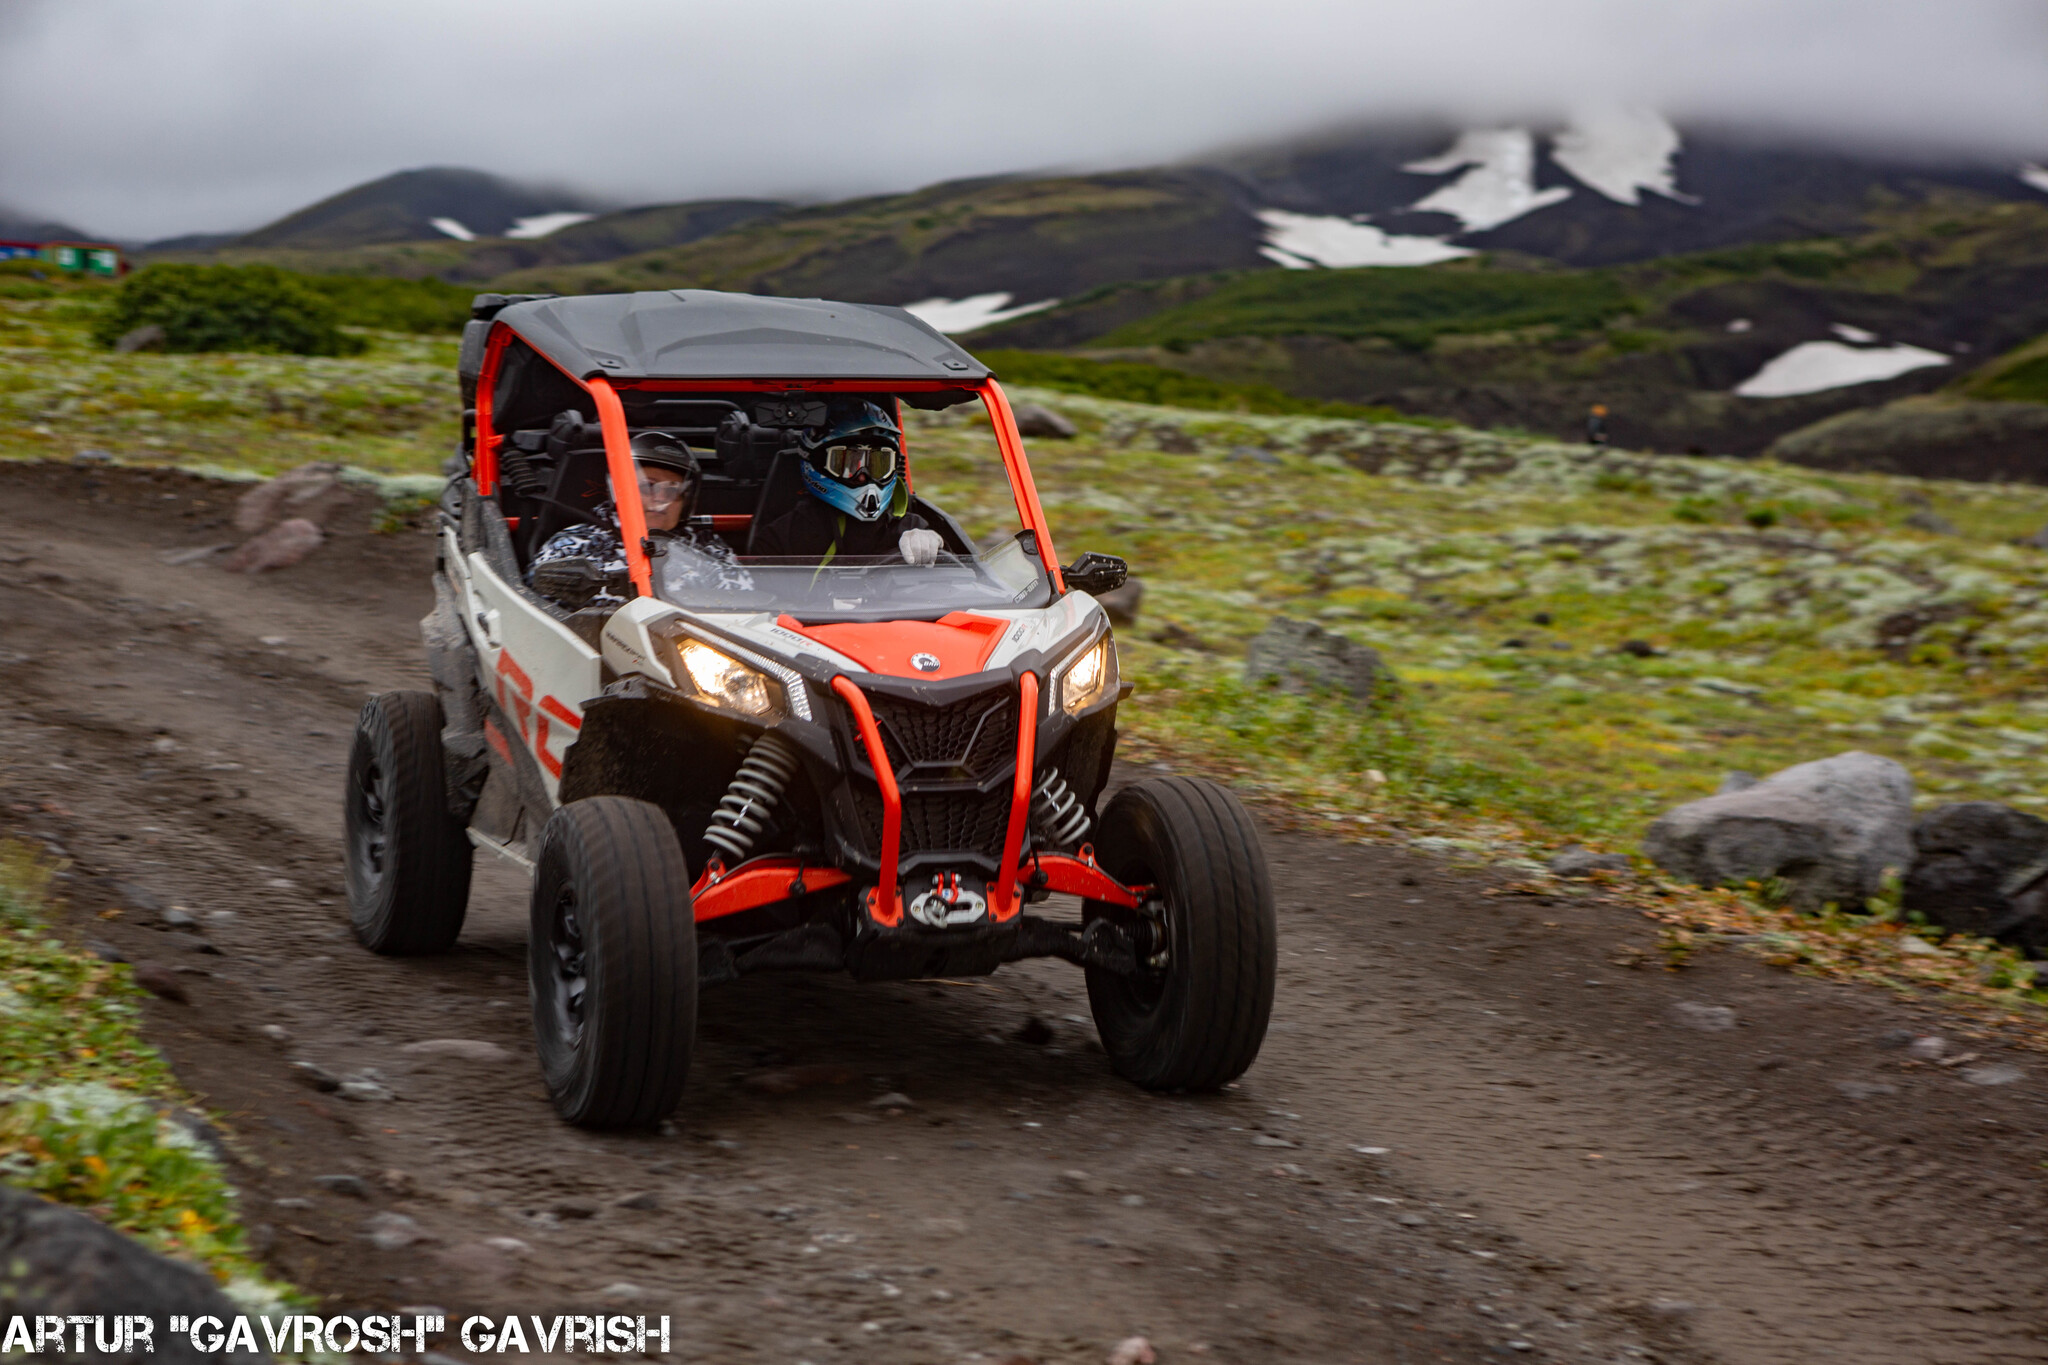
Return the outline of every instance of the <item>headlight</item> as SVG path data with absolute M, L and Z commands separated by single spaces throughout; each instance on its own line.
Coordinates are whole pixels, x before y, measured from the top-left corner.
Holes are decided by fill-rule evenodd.
M 679 666 L 677 673 L 680 690 L 709 705 L 765 720 L 782 710 L 781 688 L 765 674 L 700 641 L 686 638 L 677 642 Z
M 1069 716 L 1076 715 L 1115 693 L 1120 681 L 1117 657 L 1112 638 L 1106 635 L 1083 651 L 1065 668 L 1060 679 L 1060 705 Z

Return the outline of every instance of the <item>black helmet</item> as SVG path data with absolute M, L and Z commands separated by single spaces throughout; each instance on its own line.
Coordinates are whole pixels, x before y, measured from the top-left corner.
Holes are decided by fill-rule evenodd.
M 631 437 L 630 446 L 633 459 L 639 465 L 669 469 L 681 474 L 693 484 L 701 480 L 701 466 L 686 442 L 665 432 L 648 429 Z

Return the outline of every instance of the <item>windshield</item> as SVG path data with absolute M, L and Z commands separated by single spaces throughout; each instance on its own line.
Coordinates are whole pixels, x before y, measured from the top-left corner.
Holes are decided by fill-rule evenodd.
M 1049 576 L 1017 535 L 1001 538 L 971 557 L 941 550 L 934 565 L 911 565 L 898 556 L 835 558 L 821 565 L 816 557 L 740 557 L 738 573 L 706 574 L 688 548 L 680 545 L 652 561 L 657 596 L 671 604 L 700 612 L 788 612 L 806 621 L 918 616 L 955 610 L 1037 608 L 1052 602 Z

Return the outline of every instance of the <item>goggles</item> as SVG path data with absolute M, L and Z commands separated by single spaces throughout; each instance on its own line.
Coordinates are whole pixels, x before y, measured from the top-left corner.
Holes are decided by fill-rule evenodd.
M 643 469 L 637 472 L 637 483 L 643 506 L 650 511 L 661 511 L 684 501 L 690 489 L 690 481 L 682 479 L 654 479 Z
M 826 473 L 841 481 L 852 481 L 863 475 L 877 483 L 886 482 L 896 474 L 900 454 L 893 445 L 884 444 L 841 443 L 825 447 L 822 466 Z

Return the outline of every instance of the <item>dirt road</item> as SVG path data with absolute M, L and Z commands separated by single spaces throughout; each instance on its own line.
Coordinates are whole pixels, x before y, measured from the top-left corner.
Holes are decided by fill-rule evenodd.
M 429 539 L 344 531 L 304 565 L 255 581 L 169 555 L 226 538 L 222 489 L 181 475 L 0 464 L 0 831 L 46 839 L 72 860 L 67 931 L 177 972 L 189 1002 L 152 1001 L 151 1033 L 224 1122 L 248 1214 L 281 1271 L 347 1305 L 672 1313 L 683 1360 L 1099 1362 L 1119 1339 L 1143 1333 L 1164 1360 L 1952 1362 L 2048 1360 L 2042 1162 L 2048 1155 L 2048 1060 L 1976 1044 L 1927 1008 L 1787 975 L 1723 951 L 1680 973 L 1615 965 L 1618 945 L 1649 943 L 1647 925 L 1590 892 L 1543 901 L 1483 894 L 1497 879 L 1401 849 L 1270 833 L 1284 948 L 1274 1027 L 1255 1069 L 1217 1098 L 1149 1097 L 1114 1078 L 1095 1044 L 1078 975 L 1049 962 L 974 981 L 860 987 L 834 979 L 754 978 L 706 995 L 702 1047 L 673 1133 L 593 1137 L 558 1124 L 538 1083 L 525 1010 L 522 883 L 482 867 L 461 947 L 440 960 L 380 961 L 353 945 L 340 901 L 338 792 L 353 714 L 367 691 L 425 684 L 413 625 L 428 601 Z M 1981 1069 L 1916 1061 L 1900 1041 L 1933 1032 L 1984 1053 Z M 370 1083 L 355 1102 L 295 1081 L 297 1060 Z M 2023 1073 L 2009 1084 L 1971 1085 L 2002 1063 Z

